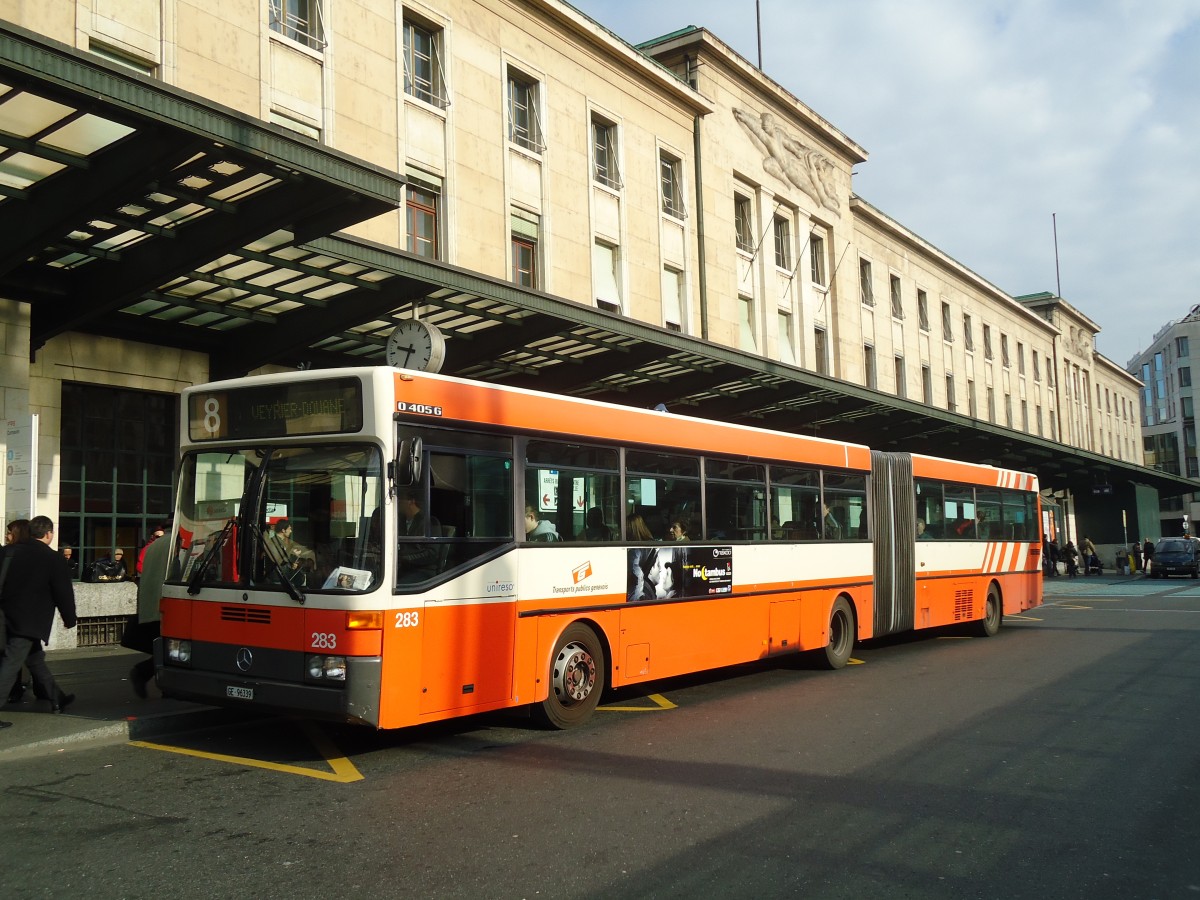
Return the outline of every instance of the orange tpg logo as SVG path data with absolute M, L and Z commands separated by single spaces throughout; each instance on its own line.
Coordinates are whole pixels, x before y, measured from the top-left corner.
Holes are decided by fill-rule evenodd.
M 592 567 L 590 561 L 572 570 L 573 583 L 577 584 L 589 577 L 592 573 Z

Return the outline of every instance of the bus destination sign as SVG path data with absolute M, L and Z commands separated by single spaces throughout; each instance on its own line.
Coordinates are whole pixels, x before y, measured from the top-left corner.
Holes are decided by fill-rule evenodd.
M 194 441 L 221 440 L 257 440 L 277 437 L 360 432 L 363 426 L 363 388 L 358 378 L 343 378 L 266 385 L 210 392 L 197 392 L 189 395 L 189 438 Z

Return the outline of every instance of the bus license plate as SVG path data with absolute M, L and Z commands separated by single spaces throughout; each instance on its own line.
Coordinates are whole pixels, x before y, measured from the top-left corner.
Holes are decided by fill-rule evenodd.
M 253 688 L 230 686 L 226 686 L 226 696 L 228 697 L 246 700 L 254 700 L 254 692 Z

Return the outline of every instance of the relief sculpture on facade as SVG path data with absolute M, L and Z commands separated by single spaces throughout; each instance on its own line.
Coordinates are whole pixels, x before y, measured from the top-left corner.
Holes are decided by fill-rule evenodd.
M 837 211 L 840 205 L 835 192 L 833 163 L 824 155 L 787 134 L 771 113 L 763 113 L 759 116 L 741 109 L 733 109 L 733 115 L 764 154 L 763 165 L 767 172 L 795 186 L 820 206 Z

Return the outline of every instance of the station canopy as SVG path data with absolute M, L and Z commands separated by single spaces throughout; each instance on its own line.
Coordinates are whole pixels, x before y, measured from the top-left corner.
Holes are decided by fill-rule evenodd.
M 1107 485 L 1138 482 L 1171 496 L 1200 489 L 1199 483 L 858 386 L 448 265 L 349 237 L 342 229 L 400 207 L 404 178 L 294 134 L 5 23 L 0 28 L 0 297 L 30 303 L 31 354 L 64 331 L 109 336 L 208 354 L 212 378 L 233 377 L 266 365 L 306 368 L 383 364 L 387 337 L 398 322 L 415 315 L 432 322 L 445 334 L 447 374 L 680 413 L 866 444 L 875 449 L 924 453 L 1036 472 L 1044 486 L 1086 492 Z

